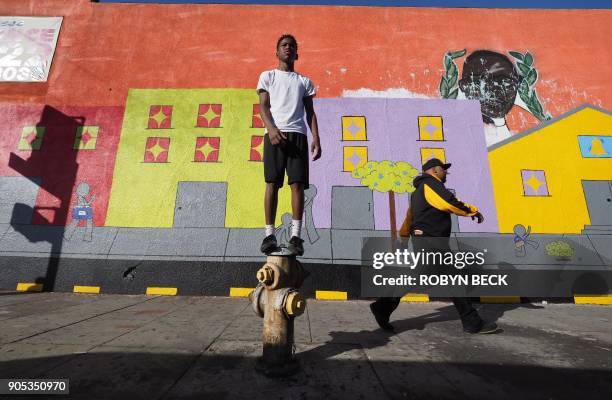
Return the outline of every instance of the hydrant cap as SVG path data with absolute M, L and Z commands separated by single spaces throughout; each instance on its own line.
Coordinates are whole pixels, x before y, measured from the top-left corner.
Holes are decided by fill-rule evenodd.
M 289 316 L 297 316 L 301 315 L 305 311 L 305 307 L 306 303 L 303 297 L 297 292 L 292 292 L 288 294 L 285 307 L 286 311 Z

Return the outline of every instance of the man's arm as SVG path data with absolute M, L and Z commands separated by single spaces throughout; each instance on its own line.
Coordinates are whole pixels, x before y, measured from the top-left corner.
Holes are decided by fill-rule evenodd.
M 431 184 L 427 183 L 424 184 L 424 193 L 426 201 L 433 207 L 439 210 L 455 214 L 461 216 L 467 216 L 471 217 L 479 214 L 477 207 L 463 202 L 457 199 L 449 190 L 445 188 L 443 184 L 439 182 L 436 182 Z
M 262 119 L 267 130 L 270 141 L 272 145 L 277 145 L 282 142 L 287 138 L 285 134 L 280 131 L 274 124 L 270 109 L 270 99 L 269 94 L 267 91 L 260 89 L 258 91 L 260 102 L 260 115 Z
M 320 158 L 322 150 L 320 144 L 318 128 L 317 120 L 313 104 L 313 96 L 308 96 L 303 99 L 303 101 L 306 113 L 306 118 L 307 122 L 312 134 L 312 141 L 311 146 L 312 160 L 314 161 Z

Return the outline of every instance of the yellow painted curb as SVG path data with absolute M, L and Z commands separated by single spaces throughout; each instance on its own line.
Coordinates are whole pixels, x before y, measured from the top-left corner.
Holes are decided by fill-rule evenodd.
M 429 302 L 429 296 L 426 294 L 410 293 L 403 296 L 400 301 L 403 302 Z
M 240 288 L 230 287 L 230 297 L 248 297 L 250 293 L 255 289 L 253 288 Z
M 73 292 L 76 293 L 100 294 L 100 287 L 98 286 L 83 286 L 75 285 L 73 288 Z
M 41 292 L 43 289 L 43 284 L 39 283 L 18 283 L 16 289 L 16 291 L 21 292 Z
M 580 295 L 574 296 L 574 304 L 585 304 L 608 305 L 612 305 L 612 293 L 607 295 Z
M 317 300 L 347 300 L 347 292 L 339 291 L 316 291 L 315 296 Z
M 483 303 L 521 303 L 521 297 L 519 296 L 482 296 L 484 297 L 480 297 L 480 302 Z
M 177 294 L 177 288 L 167 287 L 148 287 L 146 291 L 147 296 L 148 295 L 168 295 L 173 296 Z

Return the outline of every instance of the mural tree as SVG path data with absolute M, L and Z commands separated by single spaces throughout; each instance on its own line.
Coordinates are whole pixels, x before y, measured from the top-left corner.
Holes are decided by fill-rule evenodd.
M 415 176 L 420 172 L 410 164 L 403 161 L 396 162 L 386 160 L 378 162 L 376 161 L 371 161 L 352 171 L 352 177 L 360 180 L 360 184 L 369 187 L 372 191 L 387 192 L 389 196 L 390 223 L 391 229 L 391 236 L 395 239 L 397 235 L 395 200 L 395 194 L 412 193 L 415 189 L 412 183 Z

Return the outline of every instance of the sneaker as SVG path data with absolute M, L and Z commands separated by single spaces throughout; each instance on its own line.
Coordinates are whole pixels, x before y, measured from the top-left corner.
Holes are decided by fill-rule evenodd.
M 370 306 L 371 311 L 374 316 L 377 323 L 381 329 L 392 332 L 394 331 L 394 327 L 389 323 L 389 316 L 385 315 L 376 308 L 376 303 L 371 303 Z
M 492 322 L 483 322 L 482 327 L 481 325 L 480 329 L 474 330 L 464 329 L 465 332 L 472 334 L 490 334 L 495 333 L 502 330 L 498 327 L 496 323 Z
M 268 254 L 272 252 L 278 248 L 278 246 L 276 238 L 274 234 L 273 234 L 264 238 L 260 248 L 261 252 L 265 254 Z
M 296 236 L 292 236 L 290 240 L 287 247 L 292 253 L 296 255 L 301 256 L 304 254 L 304 250 L 303 245 L 304 240 Z

